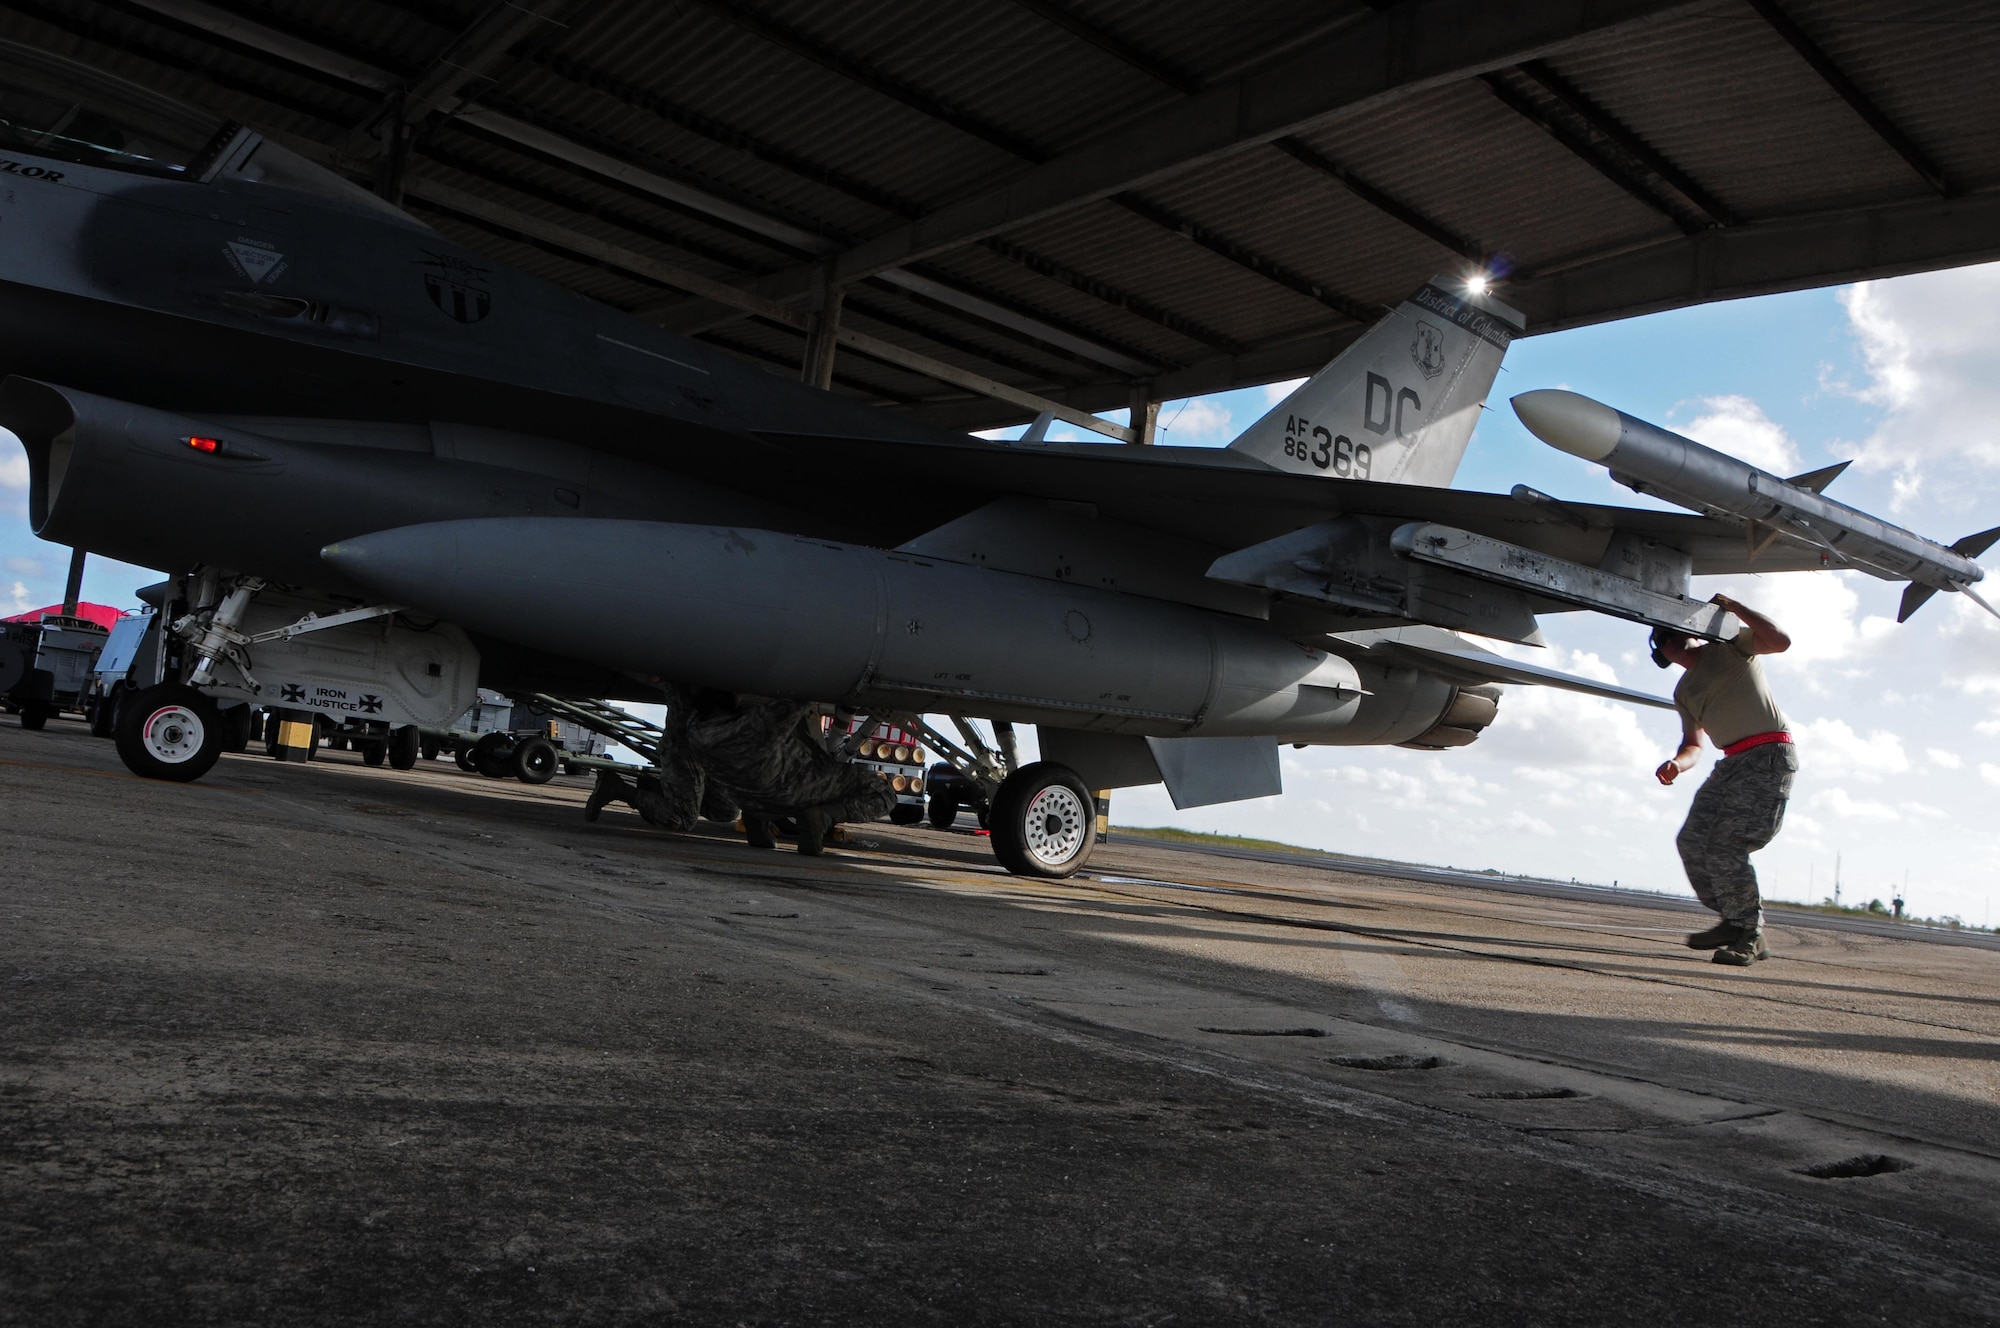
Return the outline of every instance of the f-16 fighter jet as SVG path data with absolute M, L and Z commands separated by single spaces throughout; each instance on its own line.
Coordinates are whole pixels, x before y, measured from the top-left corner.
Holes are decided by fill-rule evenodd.
M 286 745 L 319 714 L 384 733 L 448 724 L 483 686 L 570 696 L 657 699 L 663 684 L 835 706 L 929 734 L 989 794 L 994 847 L 1013 871 L 1061 877 L 1081 866 L 1094 843 L 1093 791 L 1163 782 L 1180 807 L 1279 793 L 1280 744 L 1465 746 L 1495 719 L 1501 683 L 1549 684 L 1662 705 L 1663 701 L 1499 657 L 1460 634 L 1536 643 L 1538 614 L 1586 609 L 1714 639 L 1726 615 L 1686 594 L 1690 574 L 1851 566 L 1913 582 L 1912 596 L 1970 590 L 1992 531 L 1946 549 L 1818 496 L 1824 476 L 1788 481 L 1702 459 L 1691 444 L 1600 407 L 1523 398 L 1522 415 L 1547 438 L 1696 509 L 1691 515 L 1564 503 L 1522 488 L 1504 496 L 1447 489 L 1520 316 L 1474 282 L 1429 282 L 1224 450 L 992 442 L 935 429 L 794 383 L 477 255 L 269 138 L 32 49 L 0 51 L 0 421 L 28 451 L 31 523 L 41 537 L 168 572 L 156 625 L 115 719 L 121 756 L 143 775 L 198 779 L 256 704 L 279 714 Z M 1017 769 L 979 742 L 960 747 L 924 725 L 928 713 L 1039 729 L 1040 761 Z M 830 488 L 873 485 L 905 496 L 888 510 L 825 504 Z

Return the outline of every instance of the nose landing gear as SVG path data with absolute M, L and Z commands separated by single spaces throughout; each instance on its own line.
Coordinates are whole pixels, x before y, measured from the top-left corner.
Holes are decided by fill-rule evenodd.
M 199 779 L 215 765 L 225 746 L 225 727 L 214 701 L 193 687 L 178 683 L 165 683 L 124 696 L 117 707 L 114 735 L 117 751 L 128 768 L 143 777 L 187 783 Z

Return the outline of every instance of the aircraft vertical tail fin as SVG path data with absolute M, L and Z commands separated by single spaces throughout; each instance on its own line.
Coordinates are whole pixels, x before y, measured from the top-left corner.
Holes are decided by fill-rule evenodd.
M 1524 316 L 1490 296 L 1442 275 L 1425 284 L 1230 444 L 1231 449 L 1283 471 L 1412 484 L 1448 486 L 1461 459 L 1509 343 L 1526 328 Z

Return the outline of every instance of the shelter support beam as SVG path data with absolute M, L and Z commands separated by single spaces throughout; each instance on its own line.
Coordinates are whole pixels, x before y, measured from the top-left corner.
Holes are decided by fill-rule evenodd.
M 1646 175 L 1601 146 L 1602 137 L 1588 124 L 1575 124 L 1555 115 L 1498 72 L 1483 75 L 1481 81 L 1502 104 L 1542 131 L 1609 182 L 1690 235 L 1703 226 L 1663 198 Z
M 1231 78 L 847 250 L 838 256 L 837 277 L 848 283 L 1236 154 L 1381 99 L 1442 85 L 1556 50 L 1569 41 L 1687 8 L 1686 0 L 1607 0 L 1500 7 L 1483 0 L 1414 0 L 1377 14 Z M 809 292 L 810 267 L 795 267 L 759 280 L 752 289 L 768 298 L 795 299 Z
M 406 119 L 418 125 L 433 113 L 453 107 L 468 84 L 487 77 L 511 49 L 539 30 L 562 26 L 557 17 L 572 5 L 572 0 L 508 0 L 493 7 L 461 32 L 460 36 L 434 59 L 429 69 L 410 87 L 406 101 Z
M 1532 334 L 1713 301 L 1818 287 L 2000 258 L 2000 197 L 1986 196 L 1916 201 L 1746 222 L 1737 226 L 1525 272 L 1506 285 L 1501 296 L 1526 314 Z
M 1186 217 L 1133 193 L 1121 193 L 1110 201 L 1139 217 L 1181 237 L 1255 274 L 1360 322 L 1372 322 L 1379 312 L 1339 292 L 1331 290 L 1305 276 Z
M 1473 261 L 1483 261 L 1484 255 L 1480 247 L 1428 216 L 1365 181 L 1343 166 L 1320 153 L 1294 135 L 1273 140 L 1272 146 L 1309 168 L 1331 179 L 1374 208 L 1448 250 Z
M 628 156 L 619 145 L 579 142 L 577 129 L 532 122 L 494 108 L 467 104 L 458 98 L 463 89 L 535 29 L 552 23 L 569 0 L 502 6 L 472 28 L 439 61 L 453 64 L 446 77 L 442 63 L 406 91 L 398 75 L 238 16 L 202 0 L 134 0 L 140 5 L 198 30 L 384 95 L 391 128 L 382 139 L 360 130 L 333 150 L 353 159 L 342 168 L 374 178 L 378 194 L 397 202 L 407 165 L 408 137 L 431 112 L 446 111 L 462 126 L 523 151 L 612 182 L 797 253 L 821 255 L 840 251 L 845 241 L 767 213 L 694 182 L 667 176 Z M 990 300 L 912 273 L 885 271 L 875 275 L 955 309 L 1126 374 L 1151 372 L 1160 366 L 1140 360 L 1124 348 L 1103 344 L 1025 309 L 1000 307 Z M 729 318 L 690 322 L 679 308 L 658 310 L 674 330 L 693 333 L 734 318 L 740 306 L 711 301 L 704 309 L 728 308 Z M 398 106 L 404 134 L 392 134 Z M 464 49 L 468 58 L 459 62 L 452 52 Z
M 1677 193 L 1717 226 L 1736 225 L 1740 218 L 1650 144 L 1542 61 L 1534 60 L 1522 64 L 1519 71 L 1547 93 L 1589 129 Z
M 415 175 L 408 182 L 408 195 L 456 213 L 652 281 L 730 305 L 756 317 L 810 334 L 810 314 L 749 294 L 721 281 L 485 199 L 438 181 Z M 1130 430 L 1050 398 L 938 360 L 836 323 L 832 334 L 835 343 L 888 364 L 1037 413 L 1047 409 L 1065 421 L 1122 441 L 1130 441 Z
M 1750 4 L 1779 37 L 1792 47 L 1843 101 L 1940 196 L 1950 197 L 1956 192 L 1946 176 L 1912 140 L 1853 82 L 1832 58 L 1805 32 L 1775 0 L 1750 0 Z
M 1755 220 L 1523 272 L 1499 287 L 1498 296 L 1527 315 L 1530 335 L 1699 304 L 2000 259 L 2000 195 L 1973 195 Z M 1152 379 L 1161 398 L 1171 400 L 1314 373 L 1354 340 L 1360 328 L 1330 321 L 1321 330 L 1195 362 Z M 988 404 L 959 402 L 909 408 L 913 416 L 945 427 L 988 428 L 1025 417 L 995 413 Z M 1107 410 L 1124 404 L 1127 388 L 1121 384 L 1090 385 L 1050 393 L 1072 407 Z

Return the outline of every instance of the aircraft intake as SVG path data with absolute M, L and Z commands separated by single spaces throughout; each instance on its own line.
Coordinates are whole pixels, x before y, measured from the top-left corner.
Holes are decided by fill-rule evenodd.
M 397 426 L 359 420 L 309 420 L 305 435 L 339 437 L 339 443 L 284 436 L 286 421 L 259 421 L 256 429 L 225 417 L 199 418 L 15 376 L 0 380 L 0 427 L 17 434 L 28 454 L 30 524 L 41 538 L 144 566 L 177 571 L 199 564 L 254 571 L 263 577 L 347 593 L 360 587 L 338 582 L 317 555 L 326 543 L 355 533 L 447 519 L 505 514 L 626 516 L 634 513 L 727 521 L 782 520 L 773 505 L 680 476 L 661 476 L 626 460 L 518 435 L 502 436 L 474 460 L 467 429 L 446 425 Z
M 430 523 L 339 541 L 321 555 L 347 578 L 479 632 L 649 677 L 760 695 L 908 710 L 937 709 L 1076 729 L 1155 736 L 1275 736 L 1294 741 L 1401 741 L 1431 730 L 1453 698 L 1451 686 L 1422 672 L 1368 666 L 1369 680 L 1346 658 L 1286 638 L 1255 620 L 1057 581 L 762 530 L 617 520 L 506 518 Z

